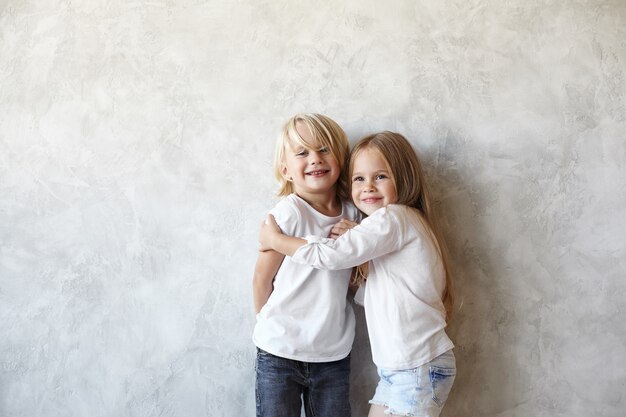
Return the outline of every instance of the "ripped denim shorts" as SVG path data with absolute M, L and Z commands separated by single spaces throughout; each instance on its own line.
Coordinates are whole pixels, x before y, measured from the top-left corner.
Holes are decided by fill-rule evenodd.
M 425 364 L 413 369 L 389 371 L 379 368 L 378 373 L 380 378 L 375 394 L 370 403 L 387 407 L 385 413 L 403 416 L 420 417 L 438 417 L 447 399 L 456 375 L 456 365 L 454 351 L 450 350 Z

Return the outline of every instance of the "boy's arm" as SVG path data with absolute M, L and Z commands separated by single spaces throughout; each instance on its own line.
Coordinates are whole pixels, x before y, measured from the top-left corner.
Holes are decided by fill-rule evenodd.
M 300 246 L 301 247 L 307 243 L 305 239 L 284 235 L 283 235 L 274 218 L 272 215 L 268 215 L 266 221 L 262 223 L 259 237 L 260 247 L 260 251 L 272 250 L 287 256 L 292 256 Z
M 273 280 L 280 267 L 285 256 L 275 251 L 265 251 L 259 253 L 255 267 L 252 283 L 253 289 L 253 298 L 255 313 L 258 314 L 269 298 L 273 290 Z

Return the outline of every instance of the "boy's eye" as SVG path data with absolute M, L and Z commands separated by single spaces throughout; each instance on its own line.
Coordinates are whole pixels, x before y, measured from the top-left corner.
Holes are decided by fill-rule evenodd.
M 297 151 L 295 155 L 298 156 L 304 156 L 308 155 L 308 150 L 300 150 L 302 151 Z
M 321 148 L 319 150 L 320 153 L 324 153 L 325 154 L 330 152 L 329 148 L 325 147 Z

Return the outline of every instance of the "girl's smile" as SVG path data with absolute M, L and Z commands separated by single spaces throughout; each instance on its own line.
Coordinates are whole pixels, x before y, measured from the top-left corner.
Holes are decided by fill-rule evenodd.
M 370 148 L 365 148 L 355 156 L 351 178 L 351 194 L 353 201 L 357 208 L 366 214 L 369 215 L 378 209 L 397 202 L 397 193 L 395 183 L 386 161 L 378 151 Z
M 362 202 L 366 204 L 374 204 L 380 201 L 383 198 L 379 198 L 371 197 L 369 198 L 365 198 L 361 199 Z

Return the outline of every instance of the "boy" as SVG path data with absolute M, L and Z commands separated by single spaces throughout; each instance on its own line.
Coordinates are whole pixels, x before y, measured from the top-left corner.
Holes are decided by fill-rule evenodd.
M 252 339 L 257 347 L 256 386 L 257 417 L 299 417 L 303 399 L 306 417 L 350 417 L 349 389 L 350 353 L 354 337 L 355 318 L 347 296 L 351 270 L 324 271 L 292 263 L 290 258 L 272 251 L 259 252 L 253 279 L 253 293 L 257 322 Z M 330 118 L 317 114 L 297 114 L 287 122 L 277 143 L 274 164 L 275 175 L 282 185 L 278 195 L 284 197 L 271 211 L 283 233 L 293 236 L 319 235 L 328 236 L 333 226 L 343 219 L 356 220 L 358 211 L 347 201 L 347 185 L 343 174 L 349 149 L 347 137 L 341 128 Z

